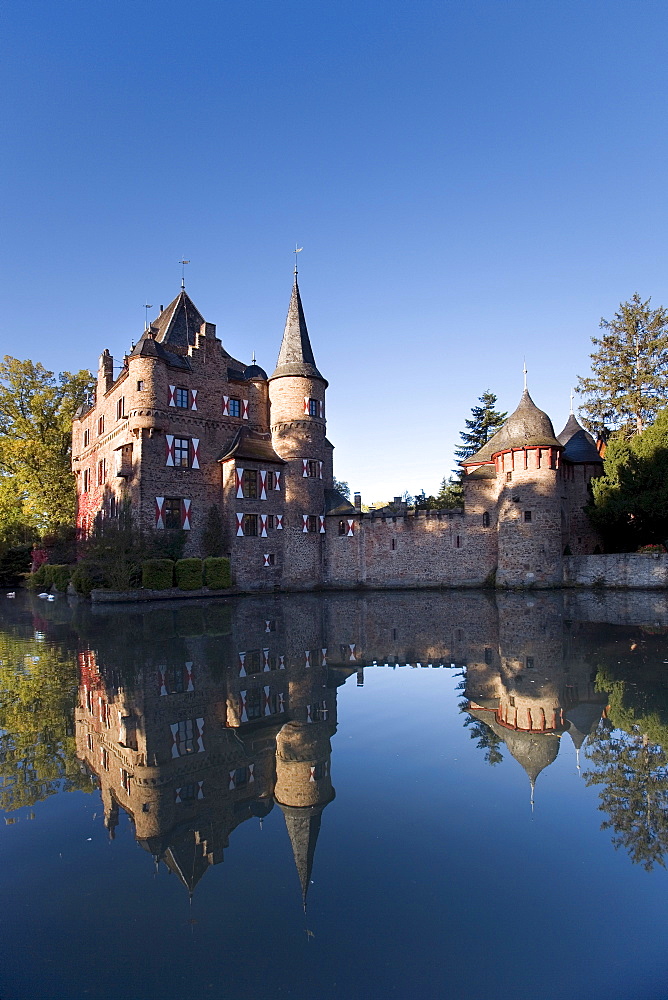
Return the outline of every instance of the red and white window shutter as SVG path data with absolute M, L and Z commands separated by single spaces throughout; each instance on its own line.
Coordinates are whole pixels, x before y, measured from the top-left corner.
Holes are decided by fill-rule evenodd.
M 302 458 L 302 470 L 303 468 L 302 475 L 304 478 L 308 477 L 309 471 L 309 464 L 308 459 Z
M 222 415 L 224 416 L 229 415 L 229 396 L 223 395 L 222 400 Z
M 275 525 L 277 530 L 283 530 L 283 515 L 278 513 L 275 517 Z
M 347 519 L 347 525 L 346 536 L 351 538 L 354 534 L 354 527 L 355 523 L 353 519 Z
M 322 479 L 323 477 L 323 462 L 319 460 L 319 478 Z
M 248 721 L 247 708 L 247 691 L 240 691 L 239 696 L 239 713 L 240 721 L 243 723 Z
M 174 447 L 174 435 L 165 434 L 166 460 L 166 466 L 174 466 L 175 462 Z
M 323 515 L 319 515 L 319 533 L 325 533 L 325 516 Z
M 260 500 L 267 500 L 266 483 L 267 485 L 267 472 L 264 470 L 260 470 Z
M 236 513 L 236 520 L 237 528 L 236 535 L 239 537 L 244 535 L 244 513 Z
M 197 744 L 198 748 L 198 752 L 204 752 L 205 748 L 203 739 L 204 729 L 204 718 L 197 718 L 196 723 L 197 724 L 198 736 Z
M 159 690 L 160 696 L 166 696 L 168 693 L 166 685 L 166 676 L 167 666 L 158 666 L 159 686 Z
M 197 403 L 198 389 L 190 389 L 190 406 L 193 411 L 197 411 L 198 407 L 197 408 Z
M 191 506 L 192 500 L 184 498 L 181 502 L 181 525 L 184 530 L 190 530 L 191 526 Z
M 200 439 L 192 438 L 190 447 L 191 453 L 191 467 L 194 469 L 200 469 L 199 458 L 199 451 Z
M 243 477 L 244 469 L 239 467 L 235 468 L 236 496 L 238 498 L 243 498 Z
M 187 681 L 186 690 L 188 692 L 194 692 L 194 686 L 193 662 L 188 660 L 185 664 L 186 677 Z
M 310 397 L 306 396 L 305 398 L 304 396 L 304 415 L 309 415 L 310 413 Z
M 263 714 L 267 716 L 271 715 L 270 690 L 270 686 L 264 686 L 263 691 L 264 695 L 263 702 L 264 710 Z
M 307 533 L 308 531 L 308 521 L 309 517 L 306 513 L 302 515 L 303 521 L 303 533 Z
M 259 514 L 260 526 L 260 537 L 268 537 L 267 532 L 267 515 L 263 514 Z
M 158 529 L 165 529 L 164 514 L 164 497 L 155 497 L 155 527 Z
M 275 479 L 274 480 L 275 483 L 274 488 L 277 491 L 281 490 L 280 489 L 280 483 L 281 473 L 280 471 L 276 471 L 274 475 Z
M 248 421 L 249 417 L 249 401 L 245 399 L 242 399 L 242 418 Z
M 176 390 L 176 386 L 172 385 L 169 385 L 169 398 L 168 405 L 172 407 L 176 407 L 176 401 L 175 396 Z
M 270 554 L 268 553 L 264 553 L 263 556 L 263 568 L 267 568 L 271 566 L 270 558 Z

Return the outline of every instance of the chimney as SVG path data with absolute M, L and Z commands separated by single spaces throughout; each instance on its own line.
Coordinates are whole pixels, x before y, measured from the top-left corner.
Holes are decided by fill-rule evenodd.
M 355 492 L 353 502 L 355 510 L 362 512 L 361 511 L 361 495 L 359 492 Z
M 113 374 L 113 358 L 106 348 L 100 357 L 99 362 L 97 381 L 102 394 L 106 393 L 111 387 L 114 381 Z
M 393 499 L 393 504 L 394 506 L 398 506 L 402 503 L 402 499 L 401 496 L 395 496 Z

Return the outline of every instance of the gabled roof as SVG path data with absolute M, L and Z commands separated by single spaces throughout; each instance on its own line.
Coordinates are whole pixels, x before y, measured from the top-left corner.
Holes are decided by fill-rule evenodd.
M 168 305 L 152 323 L 151 327 L 155 330 L 155 340 L 167 347 L 171 346 L 175 348 L 185 349 L 189 346 L 194 346 L 196 336 L 205 320 L 183 288 L 175 299 Z
M 355 507 L 344 495 L 333 489 L 324 489 L 325 499 L 325 514 L 338 514 L 342 515 L 346 514 L 355 513 Z
M 464 461 L 462 465 L 490 463 L 494 454 L 514 448 L 535 447 L 561 447 L 560 442 L 556 439 L 550 418 L 534 404 L 526 388 L 518 406 L 495 435 L 473 456 Z
M 224 448 L 217 460 L 219 462 L 241 458 L 283 465 L 287 463 L 275 452 L 271 443 L 271 434 L 256 431 L 242 427 L 237 432 L 232 440 Z
M 564 446 L 563 457 L 574 464 L 595 463 L 602 463 L 602 458 L 597 449 L 593 436 L 582 427 L 572 412 L 567 423 L 558 437 L 559 442 Z
M 146 331 L 132 351 L 130 357 L 144 356 L 159 358 L 171 367 L 187 371 L 193 370 L 188 358 L 168 350 L 160 343 L 155 340 L 151 331 Z
M 287 316 L 283 338 L 277 362 L 277 366 L 271 378 L 276 378 L 284 376 L 300 376 L 320 379 L 326 381 L 317 369 L 309 337 L 301 301 L 296 273 Z

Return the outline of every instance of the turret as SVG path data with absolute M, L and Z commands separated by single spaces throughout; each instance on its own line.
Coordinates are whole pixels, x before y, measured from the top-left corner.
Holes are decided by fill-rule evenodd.
M 562 550 L 565 554 L 580 555 L 593 553 L 602 546 L 602 542 L 587 516 L 585 509 L 590 500 L 590 480 L 603 474 L 603 461 L 593 437 L 580 424 L 571 409 L 570 417 L 558 438 L 563 447 L 562 462 L 563 495 L 562 538 Z

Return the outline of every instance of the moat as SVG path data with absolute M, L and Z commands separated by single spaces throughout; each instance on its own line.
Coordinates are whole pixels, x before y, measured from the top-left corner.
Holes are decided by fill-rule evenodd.
M 0 997 L 4 1000 L 35 998 L 207 998 L 511 998 L 530 991 L 544 998 L 651 998 L 667 995 L 668 961 L 665 951 L 668 842 L 668 596 L 662 592 L 396 592 L 275 595 L 160 605 L 99 607 L 19 593 L 14 600 L 0 594 L 0 882 L 5 911 L 0 946 Z

